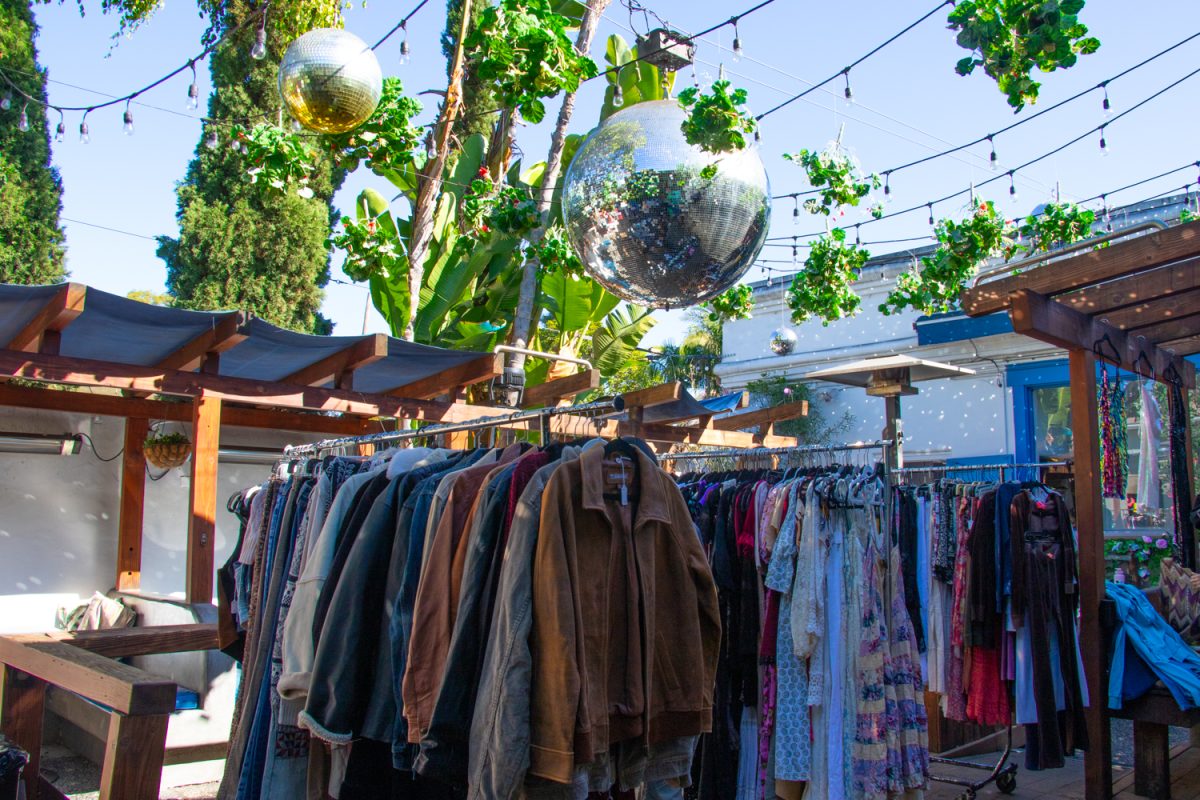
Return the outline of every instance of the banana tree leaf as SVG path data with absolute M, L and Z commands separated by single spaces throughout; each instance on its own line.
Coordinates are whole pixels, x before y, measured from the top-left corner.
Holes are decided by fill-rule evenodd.
M 527 169 L 519 173 L 519 178 L 521 182 L 531 187 L 539 187 L 545 172 L 546 166 L 545 161 L 536 163 Z
M 386 179 L 411 201 L 415 201 L 418 179 L 416 168 L 411 162 L 407 162 L 397 169 L 378 168 L 373 171 Z
M 620 302 L 620 298 L 608 292 L 598 283 L 593 281 L 594 288 L 592 297 L 593 309 L 589 322 L 599 323 L 613 311 Z
M 406 275 L 385 277 L 378 274 L 372 274 L 368 282 L 372 303 L 388 323 L 392 336 L 403 337 L 411 309 L 408 292 Z
M 374 189 L 368 188 L 361 191 L 356 201 L 356 210 L 360 220 L 364 218 L 364 211 L 372 217 L 378 217 L 389 210 L 390 204 L 384 196 Z
M 574 0 L 553 0 L 550 4 L 552 12 L 567 17 L 573 21 L 578 22 L 582 20 L 586 8 L 585 4 Z
M 435 209 L 433 224 L 432 238 L 439 243 L 443 242 L 448 233 L 455 233 L 456 205 L 457 201 L 454 195 L 450 193 L 443 193 L 439 199 Z
M 425 335 L 418 341 L 427 341 L 434 338 L 432 334 L 434 324 L 445 324 L 447 311 L 458 302 L 466 289 L 486 268 L 494 254 L 489 248 L 479 248 L 465 261 L 458 261 L 451 269 L 443 269 L 434 288 L 433 296 L 418 311 L 415 327 L 419 336 Z
M 593 291 L 594 282 L 586 278 L 576 278 L 559 270 L 542 278 L 543 305 L 552 315 L 555 329 L 567 333 L 587 328 L 594 306 Z
M 486 139 L 480 134 L 474 134 L 466 139 L 451 172 L 450 178 L 445 184 L 444 188 L 453 194 L 456 200 L 460 201 L 474 179 L 478 178 L 478 172 L 486 157 Z
M 590 361 L 606 377 L 615 373 L 632 358 L 640 357 L 636 348 L 643 338 L 656 323 L 651 309 L 627 304 L 623 304 L 612 311 L 592 334 L 592 345 Z
M 554 189 L 551 206 L 549 210 L 549 218 L 551 222 L 560 220 L 562 215 L 561 206 L 562 188 L 564 183 L 563 179 L 570 165 L 586 137 L 579 134 L 569 134 L 564 141 L 561 166 L 557 183 Z

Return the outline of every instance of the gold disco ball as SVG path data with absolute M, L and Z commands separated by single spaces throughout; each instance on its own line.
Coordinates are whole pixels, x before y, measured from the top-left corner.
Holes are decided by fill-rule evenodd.
M 322 133 L 342 133 L 355 129 L 371 117 L 379 103 L 382 92 L 382 72 L 374 52 L 357 36 L 341 29 L 319 28 L 304 34 L 292 42 L 285 53 L 279 68 L 279 88 L 283 102 L 293 118 L 306 128 Z

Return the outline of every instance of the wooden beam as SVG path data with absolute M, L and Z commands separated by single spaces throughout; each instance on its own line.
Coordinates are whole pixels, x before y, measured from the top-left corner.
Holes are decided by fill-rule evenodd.
M 1009 294 L 1024 289 L 1051 296 L 1110 281 L 1200 254 L 1200 222 L 1193 222 L 1115 243 L 1104 249 L 1090 251 L 964 290 L 960 299 L 963 310 L 969 316 L 979 316 L 1008 308 Z
M 351 389 L 353 372 L 357 369 L 387 357 L 388 353 L 388 337 L 383 334 L 373 334 L 361 338 L 344 348 L 311 364 L 284 378 L 280 382 L 310 386 L 322 386 L 331 383 L 342 389 Z
M 801 443 L 794 437 L 770 435 L 764 436 L 738 431 L 724 431 L 706 427 L 696 427 L 632 421 L 622 421 L 611 418 L 593 418 L 570 415 L 557 415 L 550 418 L 551 430 L 555 435 L 576 437 L 591 436 L 611 439 L 620 436 L 638 436 L 652 442 L 694 444 L 722 447 L 748 448 L 761 446 L 772 447 L 794 447 Z
M 118 530 L 118 538 L 115 587 L 119 590 L 135 590 L 140 587 L 146 468 L 146 462 L 143 446 L 149 431 L 149 419 L 133 417 L 125 420 Z
M 47 686 L 44 680 L 0 662 L 0 729 L 8 740 L 27 753 L 30 759 L 23 772 L 27 790 L 28 800 L 38 800 L 40 787 L 38 780 L 39 775 Z
M 8 639 L 22 644 L 35 645 L 56 642 L 70 645 L 109 658 L 117 658 L 157 654 L 190 652 L 219 648 L 218 627 L 216 623 L 185 624 L 71 632 L 57 630 L 37 633 L 10 635 Z
M 199 396 L 193 402 L 192 445 L 192 474 L 189 489 L 189 529 L 187 555 L 187 600 L 191 603 L 211 603 L 213 596 L 216 520 L 218 452 L 222 401 L 218 398 Z
M 208 357 L 224 352 L 245 340 L 249 334 L 244 330 L 251 317 L 243 312 L 231 312 L 218 316 L 214 316 L 212 327 L 195 337 L 157 363 L 159 369 L 193 371 L 200 368 Z
M 1192 355 L 1200 352 L 1200 336 L 1194 336 L 1184 339 L 1178 339 L 1161 342 L 1158 346 L 1162 349 L 1171 351 L 1180 356 Z
M 0 350 L 0 377 L 18 377 L 30 380 L 98 387 L 106 387 L 192 397 L 203 394 L 230 402 L 278 408 L 336 412 L 369 417 L 381 416 L 444 422 L 457 422 L 492 416 L 511 414 L 511 409 L 446 403 L 376 394 L 301 386 L 202 373 L 191 373 L 84 359 Z
M 93 415 L 175 421 L 191 421 L 191 404 L 169 402 L 82 391 L 64 391 L 12 385 L 0 381 L 0 406 L 20 407 L 63 411 Z M 357 435 L 378 431 L 378 424 L 366 418 L 353 416 L 333 417 L 315 413 L 283 411 L 227 405 L 222 412 L 223 426 L 343 435 Z
M 740 430 L 808 416 L 808 401 L 802 400 L 767 408 L 753 410 L 714 419 L 712 425 L 719 430 Z
M 57 353 L 61 333 L 84 309 L 87 287 L 76 283 L 67 283 L 60 288 L 31 320 L 4 345 L 7 349 L 32 352 L 46 352 Z
M 1155 375 L 1166 374 L 1168 366 L 1174 366 L 1188 388 L 1195 387 L 1195 370 L 1192 364 L 1177 356 L 1172 356 L 1152 343 L 1139 341 L 1136 337 L 1029 290 L 1020 290 L 1012 294 L 1010 312 L 1014 331 L 1068 350 L 1080 348 L 1091 350 L 1106 337 L 1112 346 L 1104 345 L 1105 354 L 1122 368 L 1132 372 L 1145 371 L 1147 359 Z M 1144 353 L 1146 359 L 1139 358 Z
M 685 392 L 682 382 L 669 382 L 624 394 L 623 398 L 627 409 L 653 406 L 681 399 Z
M 499 354 L 488 354 L 462 363 L 425 378 L 387 390 L 385 394 L 393 396 L 425 400 L 453 391 L 458 387 L 464 387 L 500 376 L 503 372 L 503 357 Z
M 142 716 L 127 716 L 120 714 L 110 714 L 99 791 L 100 800 L 154 800 L 158 799 L 164 758 L 168 721 L 168 715 Z
M 600 383 L 600 374 L 598 370 L 592 369 L 548 381 L 539 385 L 526 389 L 523 396 L 522 406 L 528 408 L 551 405 L 564 398 L 571 398 L 583 392 L 598 388 Z
M 1157 324 L 1133 330 L 1128 333 L 1137 340 L 1143 337 L 1148 341 L 1161 345 L 1165 342 L 1200 337 L 1200 304 L 1196 309 L 1196 313 L 1190 316 L 1170 318 Z
M 1106 702 L 1107 655 L 1101 625 L 1100 605 L 1105 595 L 1105 565 L 1103 515 L 1100 478 L 1099 426 L 1096 396 L 1096 359 L 1089 347 L 1076 347 L 1069 350 L 1071 421 L 1074 446 L 1074 489 L 1079 548 L 1080 624 L 1080 649 L 1087 683 L 1091 697 L 1085 715 L 1089 746 L 1085 756 L 1085 796 L 1099 800 L 1111 798 L 1111 744 Z
M 1196 259 L 1187 270 L 1172 267 L 1170 272 L 1156 275 L 1149 273 L 1120 281 L 1114 289 L 1106 290 L 1107 296 L 1097 297 L 1095 293 L 1106 288 L 1101 286 L 1094 290 L 1084 290 L 1090 295 L 1081 303 L 1078 292 L 1060 296 L 1057 302 L 1085 313 L 1091 313 L 1124 330 L 1133 330 L 1167 320 L 1200 312 L 1200 259 Z M 1195 288 L 1186 288 L 1189 281 L 1195 283 Z M 1170 281 L 1170 286 L 1161 286 L 1162 281 Z
M 154 676 L 142 670 L 61 642 L 30 645 L 15 641 L 10 637 L 0 636 L 0 662 L 11 668 L 34 676 L 46 682 L 87 698 L 124 714 L 135 715 L 167 714 L 174 711 L 176 697 L 176 683 Z

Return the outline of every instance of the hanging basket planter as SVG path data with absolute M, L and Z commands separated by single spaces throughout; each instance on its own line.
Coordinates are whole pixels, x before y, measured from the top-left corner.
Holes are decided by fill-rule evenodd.
M 153 466 L 159 469 L 172 469 L 182 466 L 187 460 L 191 453 L 191 443 L 187 436 L 181 433 L 171 433 L 160 435 L 153 435 L 144 442 L 143 448 L 146 460 Z

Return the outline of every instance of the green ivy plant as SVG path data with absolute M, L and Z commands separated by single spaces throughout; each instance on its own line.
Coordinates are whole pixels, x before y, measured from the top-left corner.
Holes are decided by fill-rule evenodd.
M 485 10 L 465 42 L 470 66 L 476 77 L 494 86 L 496 98 L 503 107 L 516 109 L 524 120 L 535 125 L 545 117 L 543 98 L 552 97 L 563 91 L 575 92 L 582 81 L 595 77 L 599 68 L 590 58 L 577 52 L 567 30 L 575 25 L 573 20 L 555 12 L 549 0 L 503 0 Z
M 747 284 L 740 284 L 711 299 L 700 304 L 708 313 L 708 319 L 713 322 L 724 322 L 741 319 L 749 319 L 754 305 L 752 287 Z
M 259 124 L 250 130 L 238 125 L 232 128 L 232 145 L 244 155 L 247 166 L 245 175 L 247 180 L 270 191 L 285 191 L 289 185 L 295 185 L 297 194 L 306 198 L 313 197 L 313 190 L 308 186 L 317 156 L 315 149 L 299 135 L 276 126 Z
M 707 152 L 721 154 L 739 151 L 747 147 L 749 143 L 748 137 L 757 129 L 757 122 L 745 107 L 747 100 L 747 91 L 741 87 L 729 93 L 730 80 L 717 80 L 712 85 L 709 93 L 705 93 L 696 87 L 690 87 L 679 93 L 678 102 L 689 114 L 680 127 L 687 142 Z M 710 179 L 716 175 L 718 168 L 716 164 L 710 164 L 701 171 L 701 178 Z
M 1006 259 L 1010 259 L 1019 251 L 1029 255 L 1049 251 L 1052 247 L 1074 243 L 1092 236 L 1096 215 L 1094 211 L 1081 208 L 1071 203 L 1050 203 L 1045 205 L 1041 213 L 1027 217 L 1018 229 L 1019 239 L 1006 254 Z
M 562 272 L 568 275 L 578 276 L 583 274 L 583 265 L 569 241 L 566 231 L 561 222 L 556 221 L 548 228 L 538 242 L 529 244 L 526 248 L 526 258 L 536 258 L 544 274 Z
M 471 183 L 469 190 L 464 194 L 462 220 L 468 232 L 480 239 L 487 239 L 494 233 L 506 236 L 523 237 L 540 224 L 536 201 L 532 197 L 528 188 L 520 188 L 509 185 L 498 185 L 492 181 L 486 167 L 480 167 L 477 176 Z
M 341 220 L 341 230 L 333 234 L 326 242 L 327 247 L 341 248 L 347 255 L 342 269 L 353 281 L 367 281 L 373 276 L 384 279 L 397 279 L 407 272 L 407 262 L 403 246 L 392 217 L 388 212 L 388 201 L 376 191 L 367 188 L 359 197 L 355 217 L 344 216 Z
M 971 215 L 961 222 L 945 219 L 938 221 L 934 231 L 939 245 L 932 255 L 922 258 L 918 269 L 901 274 L 892 290 L 878 309 L 887 316 L 908 308 L 916 309 L 928 314 L 950 310 L 957 302 L 962 289 L 988 259 L 1008 254 L 1015 231 L 1013 225 L 997 212 L 992 202 L 985 201 L 978 204 Z
M 1180 224 L 1186 224 L 1200 219 L 1200 215 L 1188 208 L 1181 209 L 1179 220 Z
M 803 149 L 797 154 L 784 154 L 784 158 L 801 166 L 805 171 L 809 183 L 818 193 L 816 197 L 805 200 L 804 207 L 810 213 L 828 216 L 846 206 L 857 207 L 862 199 L 881 186 L 879 174 L 863 175 L 855 161 L 840 145 L 835 143 L 823 151 L 819 152 Z M 875 205 L 870 210 L 875 219 L 882 216 L 882 206 Z
M 1094 53 L 1101 46 L 1098 38 L 1086 36 L 1088 29 L 1077 17 L 1086 0 L 960 0 L 948 16 L 949 27 L 957 32 L 957 44 L 973 53 L 957 62 L 956 73 L 967 76 L 978 67 L 995 80 L 1015 111 L 1020 111 L 1026 103 L 1036 103 L 1041 84 L 1031 77 L 1034 68 L 1046 73 L 1074 66 L 1079 56 Z
M 811 246 L 803 268 L 794 276 L 787 295 L 787 303 L 791 311 L 791 318 L 796 323 L 803 323 L 811 317 L 819 318 L 826 325 L 835 320 L 854 315 L 861 307 L 861 299 L 852 287 L 870 256 L 869 252 L 857 245 L 846 243 L 846 231 L 835 227 L 831 232 L 814 242 Z

